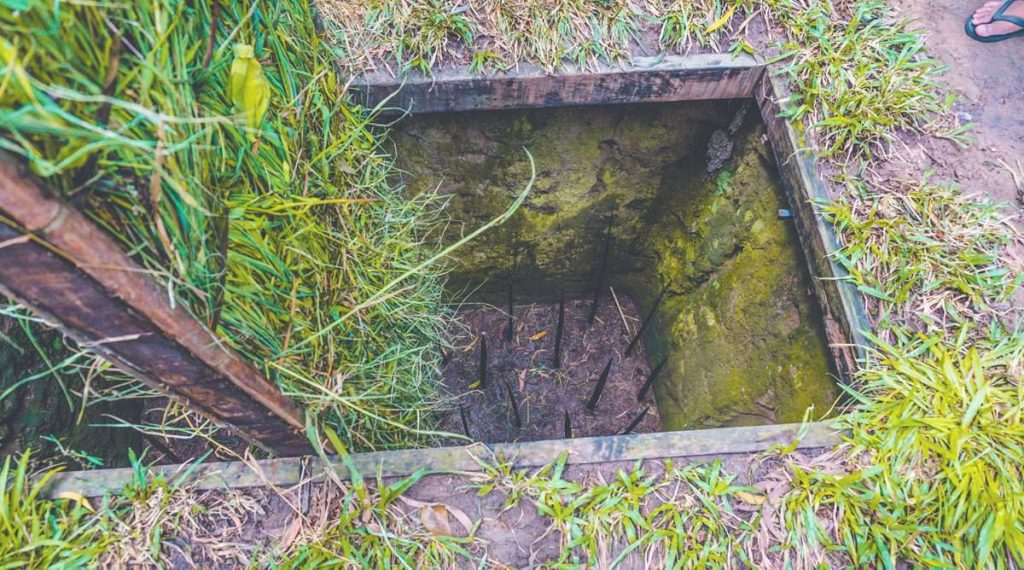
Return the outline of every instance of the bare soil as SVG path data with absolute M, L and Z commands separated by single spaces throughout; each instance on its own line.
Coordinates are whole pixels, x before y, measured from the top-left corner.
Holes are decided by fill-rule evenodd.
M 459 310 L 450 330 L 453 347 L 443 373 L 442 385 L 457 403 L 443 418 L 442 428 L 453 433 L 464 433 L 459 405 L 466 417 L 470 439 L 486 443 L 559 439 L 564 437 L 564 417 L 568 414 L 573 438 L 620 434 L 646 409 L 646 416 L 631 432 L 636 433 L 659 431 L 660 423 L 651 388 L 641 402 L 637 395 L 651 372 L 642 343 L 636 346 L 628 357 L 624 354 L 640 323 L 640 317 L 632 300 L 625 296 L 606 294 L 601 296 L 593 324 L 587 325 L 592 301 L 588 299 L 566 299 L 560 369 L 553 366 L 559 304 L 536 304 L 514 306 L 512 339 L 507 338 L 508 311 L 487 305 Z M 610 361 L 611 366 L 606 382 L 593 411 L 586 408 L 602 372 Z M 487 337 L 487 379 L 481 386 L 480 369 L 481 340 Z M 516 425 L 516 416 L 509 390 L 518 408 L 520 425 Z M 452 438 L 449 444 L 465 444 L 464 440 Z

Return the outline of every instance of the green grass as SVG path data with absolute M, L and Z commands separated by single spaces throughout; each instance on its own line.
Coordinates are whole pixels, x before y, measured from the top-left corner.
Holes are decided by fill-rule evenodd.
M 743 21 L 755 12 L 755 3 L 748 0 L 703 0 L 697 3 L 678 0 L 637 3 L 626 0 L 496 0 L 468 3 L 451 0 L 374 0 L 370 2 L 331 0 L 320 3 L 320 9 L 331 29 L 330 40 L 344 68 L 353 73 L 381 71 L 399 75 L 414 69 L 429 75 L 443 63 L 467 64 L 478 73 L 512 69 L 522 63 L 532 63 L 551 73 L 566 66 L 588 68 L 630 59 L 630 49 L 646 30 L 659 33 L 662 48 L 685 52 L 695 47 L 719 49 L 730 32 L 732 23 Z M 749 45 L 737 41 L 729 47 L 750 51 Z
M 786 1 L 764 2 L 762 10 L 774 27 L 787 36 L 776 48 L 781 52 L 772 59 L 781 62 L 780 73 L 786 77 L 793 92 L 784 116 L 800 125 L 806 122 L 807 146 L 815 149 L 819 156 L 838 160 L 869 159 L 880 150 L 885 155 L 901 131 L 941 135 L 960 140 L 963 130 L 949 123 L 948 111 L 953 99 L 946 95 L 939 78 L 945 67 L 925 53 L 923 32 L 911 26 L 881 0 L 862 0 L 850 3 L 811 2 L 805 7 Z
M 617 469 L 607 482 L 590 475 L 584 482 L 563 477 L 568 456 L 565 452 L 558 460 L 535 471 L 513 470 L 510 463 L 499 458 L 492 463 L 479 460 L 483 473 L 469 479 L 478 496 L 502 493 L 507 510 L 528 499 L 559 539 L 560 551 L 557 560 L 546 561 L 546 567 L 559 568 L 597 567 L 602 564 L 616 566 L 631 558 L 644 560 L 650 567 L 675 568 L 737 567 L 747 561 L 743 543 L 749 529 L 750 514 L 735 508 L 737 504 L 763 500 L 756 489 L 735 484 L 735 476 L 725 472 L 720 462 L 679 465 L 667 460 L 662 469 L 650 473 L 638 464 L 630 469 Z
M 370 129 L 371 114 L 338 97 L 343 84 L 315 31 L 305 3 L 223 4 L 212 44 L 207 39 L 213 14 L 207 4 L 152 2 L 111 5 L 63 5 L 35 2 L 24 13 L 0 12 L 0 28 L 12 54 L 0 91 L 1 143 L 101 225 L 167 288 L 170 296 L 276 381 L 288 395 L 306 404 L 313 417 L 336 427 L 356 449 L 418 446 L 429 439 L 433 424 L 429 413 L 436 401 L 434 385 L 442 281 L 438 271 L 414 271 L 434 250 L 424 239 L 438 219 L 440 203 L 428 196 L 410 200 L 388 182 L 393 162 Z M 241 120 L 226 89 L 235 45 L 240 42 L 252 45 L 269 94 L 269 108 L 263 121 Z M 104 95 L 104 77 L 115 59 L 118 65 L 115 85 Z M 118 56 L 113 29 L 147 31 L 125 35 Z M 403 285 L 380 297 L 376 294 L 402 275 Z
M 989 322 L 997 306 L 1007 301 L 1020 283 L 1019 269 L 1008 265 L 1001 259 L 1004 249 L 1018 239 L 1010 218 L 1002 205 L 981 198 L 968 196 L 955 186 L 926 183 L 890 183 L 885 189 L 858 183 L 859 192 L 846 200 L 833 202 L 822 208 L 825 217 L 836 226 L 845 245 L 834 256 L 850 272 L 850 279 L 868 299 L 879 330 L 922 324 L 935 330 L 960 324 Z
M 435 203 L 406 201 L 386 180 L 393 163 L 368 127 L 368 115 L 335 97 L 341 85 L 303 3 L 224 6 L 209 66 L 203 63 L 211 14 L 204 6 L 152 3 L 129 7 L 63 5 L 60 20 L 41 2 L 19 17 L 0 11 L 6 67 L 0 79 L 0 142 L 117 236 L 194 313 L 360 449 L 418 444 L 429 436 L 433 372 L 440 276 L 420 268 L 436 248 L 422 242 L 437 214 Z M 876 324 L 872 359 L 849 389 L 853 402 L 843 420 L 852 430 L 847 444 L 825 456 L 779 455 L 764 495 L 740 486 L 719 465 L 669 465 L 665 475 L 627 468 L 607 482 L 586 484 L 563 477 L 564 461 L 533 471 L 515 471 L 506 461 L 490 465 L 472 481 L 481 494 L 502 493 L 508 506 L 527 502 L 538 509 L 562 541 L 554 567 L 596 563 L 601 550 L 642 554 L 662 565 L 733 567 L 746 560 L 759 567 L 863 567 L 1010 568 L 1024 564 L 1022 357 L 1024 334 L 1005 330 L 1000 311 L 1017 285 L 1019 269 L 1007 263 L 1004 251 L 1017 238 L 996 206 L 939 183 L 853 183 L 824 208 L 844 242 L 838 258 L 868 301 Z M 806 143 L 830 166 L 883 161 L 903 132 L 959 138 L 939 81 L 942 66 L 924 53 L 922 36 L 880 2 L 667 3 L 645 12 L 634 3 L 524 0 L 487 2 L 465 9 L 453 1 L 334 2 L 322 7 L 335 26 L 332 48 L 353 72 L 390 64 L 395 73 L 463 60 L 481 72 L 532 62 L 548 70 L 622 59 L 639 29 L 655 29 L 666 49 L 743 45 L 724 31 L 759 10 L 784 37 L 775 50 L 793 92 L 787 117 L 806 134 Z M 437 536 L 398 514 L 395 499 L 423 474 L 387 486 L 340 488 L 329 526 L 288 552 L 291 565 L 444 566 L 479 560 L 481 543 Z M 20 463 L 3 471 L 7 552 L 83 560 L 96 555 L 85 539 L 97 528 L 72 505 L 38 499 Z M 253 44 L 271 94 L 267 118 L 252 130 L 229 118 L 234 111 L 225 93 L 233 43 Z M 101 95 L 113 41 L 108 23 L 132 33 L 112 95 Z M 763 504 L 756 517 L 739 515 L 738 503 Z M 109 108 L 109 129 L 96 124 L 103 108 Z M 736 4 L 730 22 L 708 32 Z
M 6 456 L 0 471 L 0 565 L 4 568 L 81 568 L 101 554 L 111 539 L 102 532 L 97 520 L 89 518 L 89 508 L 74 499 L 46 500 L 39 494 L 55 471 L 50 471 L 35 480 L 30 469 L 30 455 L 26 453 L 20 456 Z

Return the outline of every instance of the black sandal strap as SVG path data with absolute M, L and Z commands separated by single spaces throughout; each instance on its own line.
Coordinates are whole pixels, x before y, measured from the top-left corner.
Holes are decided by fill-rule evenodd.
M 1011 15 L 1005 15 L 1005 11 L 1018 0 L 1006 0 L 994 14 L 991 21 L 1001 21 L 1010 23 L 1018 26 L 1024 29 L 1024 18 Z

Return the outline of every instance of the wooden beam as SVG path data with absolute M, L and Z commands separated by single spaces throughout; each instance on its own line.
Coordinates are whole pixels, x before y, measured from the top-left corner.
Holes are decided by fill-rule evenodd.
M 764 69 L 759 61 L 747 55 L 711 54 L 634 57 L 631 64 L 622 66 L 601 66 L 594 70 L 566 70 L 556 74 L 549 74 L 536 67 L 525 65 L 513 72 L 484 76 L 471 72 L 468 67 L 440 70 L 430 77 L 417 74 L 401 79 L 382 74 L 361 77 L 355 80 L 352 89 L 358 92 L 356 98 L 373 108 L 385 102 L 388 108 L 419 113 L 546 107 L 749 98 Z
M 814 154 L 802 138 L 781 115 L 786 96 L 784 81 L 768 70 L 758 84 L 755 93 L 772 151 L 776 159 L 783 188 L 795 221 L 798 237 L 813 279 L 814 290 L 822 310 L 825 330 L 837 371 L 844 381 L 850 382 L 866 355 L 866 348 L 869 344 L 863 331 L 872 330 L 860 294 L 848 279 L 848 272 L 835 261 L 833 254 L 841 248 L 832 224 L 825 220 L 818 209 L 818 204 L 829 201 L 829 193 L 818 173 Z
M 829 448 L 842 443 L 842 433 L 824 421 L 805 424 L 788 424 L 625 435 L 487 445 L 479 443 L 468 446 L 358 453 L 350 455 L 351 462 L 361 474 L 367 477 L 405 477 L 422 468 L 441 473 L 482 471 L 474 456 L 489 462 L 502 455 L 517 468 L 535 468 L 554 462 L 563 452 L 568 453 L 568 462 L 575 465 L 673 458 L 708 458 L 765 451 L 776 445 L 784 446 L 795 442 L 797 449 Z M 190 475 L 186 482 L 201 490 L 266 486 L 270 484 L 280 487 L 293 486 L 312 474 L 315 480 L 323 480 L 323 472 L 304 472 L 304 459 L 261 460 L 250 463 L 236 461 L 207 463 L 194 466 L 172 465 L 153 467 L 154 473 L 172 481 L 188 468 Z M 120 490 L 134 477 L 130 468 L 57 473 L 43 492 L 50 497 L 66 491 L 93 497 Z M 350 479 L 351 475 L 344 463 L 332 457 L 330 467 L 342 480 Z
M 301 408 L 282 394 L 273 383 L 231 349 L 227 347 L 183 308 L 171 306 L 166 290 L 149 278 L 146 271 L 127 257 L 110 237 L 77 211 L 45 192 L 40 185 L 21 173 L 10 159 L 0 156 L 0 291 L 24 304 L 54 324 L 84 347 L 105 357 L 123 371 L 265 449 L 286 456 L 309 452 Z

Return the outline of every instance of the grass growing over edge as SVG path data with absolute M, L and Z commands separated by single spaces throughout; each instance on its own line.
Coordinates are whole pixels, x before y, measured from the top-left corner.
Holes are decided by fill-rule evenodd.
M 102 225 L 166 286 L 173 301 L 182 304 L 310 410 L 312 416 L 333 425 L 357 449 L 417 446 L 430 439 L 435 392 L 430 378 L 435 370 L 441 290 L 439 271 L 416 271 L 434 249 L 423 237 L 437 218 L 440 205 L 429 196 L 410 201 L 387 181 L 393 162 L 370 129 L 371 113 L 344 101 L 344 86 L 313 27 L 313 19 L 305 2 L 199 5 L 150 1 L 127 5 L 60 5 L 32 2 L 27 10 L 0 12 L 6 61 L 0 95 L 3 148 L 19 155 L 51 185 Z M 267 110 L 231 98 L 227 82 L 237 62 L 259 67 L 255 82 L 265 91 Z M 401 276 L 404 282 L 386 295 L 376 295 Z M 234 47 L 252 45 L 251 56 L 236 55 Z

